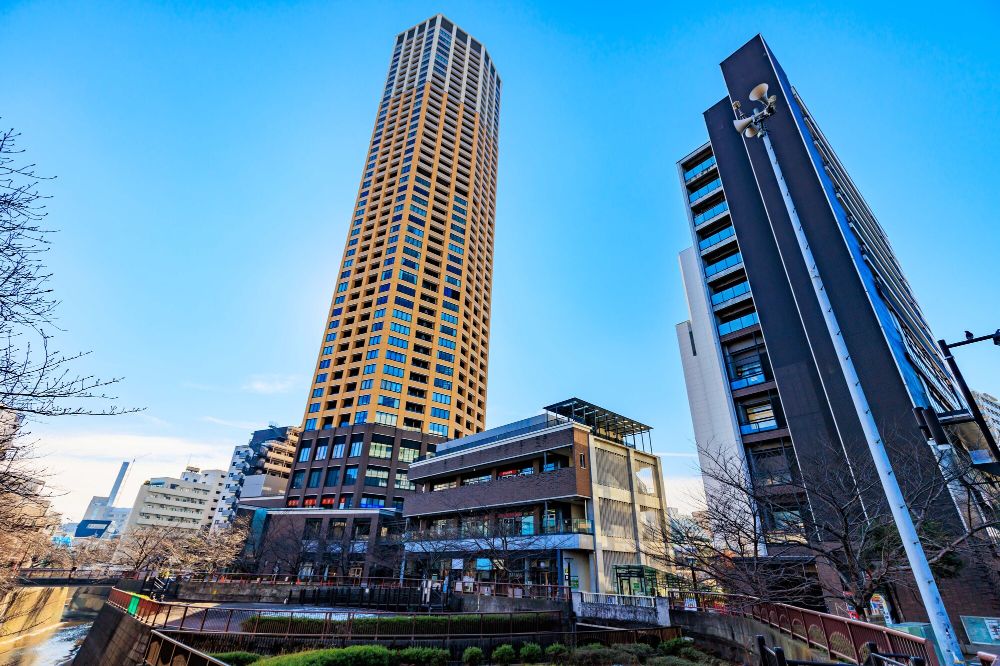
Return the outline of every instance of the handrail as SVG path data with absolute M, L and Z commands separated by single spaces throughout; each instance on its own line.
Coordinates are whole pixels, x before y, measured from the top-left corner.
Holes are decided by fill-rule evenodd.
M 412 641 L 414 637 L 446 636 L 456 638 L 492 635 L 531 635 L 547 631 L 558 631 L 563 625 L 564 617 L 562 611 L 533 611 L 498 613 L 433 613 L 413 612 L 403 613 L 343 612 L 318 610 L 218 607 L 190 604 L 161 603 L 148 598 L 115 589 L 109 597 L 107 604 L 126 613 L 148 627 L 172 634 L 181 633 L 220 637 L 235 636 L 269 638 L 297 638 L 349 640 L 375 640 Z
M 199 663 L 208 666 L 227 666 L 226 662 L 217 659 L 207 654 L 201 652 L 157 631 L 153 630 L 145 651 L 143 664 L 147 666 L 158 666 L 162 664 L 174 664 L 177 657 L 183 660 L 178 663 L 189 664 Z M 197 658 L 197 662 L 192 662 L 192 657 Z
M 668 590 L 668 597 L 681 603 L 671 604 L 676 610 L 685 610 L 682 598 L 695 596 L 698 610 L 743 616 L 759 621 L 804 642 L 809 646 L 825 650 L 831 659 L 841 659 L 858 665 L 863 662 L 862 653 L 869 643 L 874 643 L 883 654 L 908 654 L 925 660 L 926 666 L 939 666 L 935 649 L 927 639 L 887 627 L 826 613 L 773 602 L 763 602 L 746 596 L 721 593 Z
M 649 596 L 608 594 L 579 591 L 582 603 L 590 603 L 608 605 L 654 608 L 656 604 L 655 597 Z

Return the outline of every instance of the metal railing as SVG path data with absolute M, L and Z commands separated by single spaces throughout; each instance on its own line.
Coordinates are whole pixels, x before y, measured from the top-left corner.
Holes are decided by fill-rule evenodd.
M 856 664 L 864 664 L 871 643 L 875 645 L 879 653 L 906 655 L 910 658 L 922 658 L 927 666 L 939 666 L 934 647 L 927 639 L 889 628 L 817 611 L 799 608 L 780 603 L 760 602 L 746 597 L 716 593 L 671 590 L 668 595 L 675 610 L 695 610 L 685 605 L 684 598 L 695 598 L 696 610 L 741 616 L 756 620 L 805 643 L 810 647 L 824 650 L 832 660 L 841 660 Z
M 17 576 L 27 580 L 45 580 L 56 579 L 60 580 L 73 579 L 134 579 L 143 577 L 141 573 L 134 570 L 119 568 L 104 567 L 100 568 L 22 568 L 17 571 Z
M 390 639 L 437 635 L 460 636 L 475 636 L 487 634 L 515 634 L 535 631 L 558 630 L 562 627 L 563 615 L 561 611 L 533 611 L 498 613 L 413 613 L 391 614 L 349 611 L 323 611 L 222 607 L 183 603 L 163 603 L 115 588 L 106 603 L 127 613 L 142 623 L 154 629 L 173 632 L 190 632 L 202 634 L 234 634 L 294 637 L 338 637 L 344 639 Z
M 406 533 L 406 541 L 420 541 L 473 540 L 478 539 L 492 544 L 492 540 L 505 540 L 513 543 L 517 538 L 552 535 L 594 534 L 593 522 L 588 519 L 564 519 L 560 521 L 544 519 L 537 526 L 533 523 L 525 522 L 507 529 L 494 529 L 487 526 L 473 524 L 459 527 L 433 527 L 423 530 L 414 530 Z
M 570 599 L 571 591 L 570 586 L 509 582 L 471 581 L 456 581 L 453 586 L 452 592 L 459 594 L 516 598 L 543 599 L 563 601 Z
M 650 608 L 655 608 L 656 604 L 655 597 L 645 596 L 636 596 L 596 593 L 581 591 L 579 593 L 583 603 Z
M 494 435 L 478 438 L 466 443 L 460 443 L 445 449 L 423 455 L 416 458 L 411 465 L 417 463 L 463 451 L 497 443 L 505 440 L 519 438 L 534 432 L 573 423 L 571 419 L 555 415 L 550 415 L 545 421 L 528 425 L 524 427 L 515 429 L 502 431 Z M 461 439 L 455 441 L 462 442 Z
M 144 656 L 143 664 L 147 666 L 159 666 L 166 664 L 173 666 L 227 666 L 226 663 L 194 649 L 172 638 L 154 630 L 151 634 Z
M 196 572 L 181 574 L 176 578 L 183 582 L 201 582 L 223 584 L 245 584 L 250 583 L 260 585 L 341 586 L 371 588 L 420 588 L 424 581 L 420 579 L 392 577 L 367 577 L 327 575 L 264 574 L 246 573 L 238 573 Z

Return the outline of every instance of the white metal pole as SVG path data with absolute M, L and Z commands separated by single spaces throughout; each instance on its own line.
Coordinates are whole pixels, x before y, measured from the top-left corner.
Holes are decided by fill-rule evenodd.
M 858 376 L 838 323 L 790 193 L 772 147 L 768 133 L 762 129 L 761 134 L 805 263 L 829 333 L 833 343 L 876 468 L 934 633 L 947 662 L 954 664 L 964 663 L 963 655 L 916 530 Z

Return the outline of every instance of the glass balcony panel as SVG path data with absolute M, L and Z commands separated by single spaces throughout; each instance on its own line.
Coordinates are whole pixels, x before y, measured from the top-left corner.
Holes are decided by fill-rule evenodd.
M 704 239 L 699 242 L 699 250 L 703 251 L 733 236 L 735 233 L 734 227 L 730 226 Z
M 685 181 L 689 181 L 708 170 L 716 164 L 716 159 L 714 155 L 688 170 L 684 174 Z
M 741 253 L 738 252 L 723 259 L 705 267 L 705 273 L 706 277 L 710 277 L 742 262 L 742 258 Z
M 693 220 L 695 226 L 697 226 L 704 222 L 717 216 L 728 210 L 728 203 L 724 201 L 695 216 Z
M 718 329 L 720 335 L 724 335 L 750 327 L 758 323 L 758 316 L 756 311 L 747 315 L 719 324 Z
M 721 180 L 717 178 L 693 192 L 689 193 L 689 202 L 694 202 L 703 197 L 720 188 L 721 188 Z
M 749 283 L 745 281 L 719 292 L 712 294 L 711 299 L 713 305 L 717 305 L 736 298 L 750 292 Z
M 778 429 L 778 424 L 776 419 L 772 418 L 744 424 L 740 424 L 741 434 L 751 434 Z

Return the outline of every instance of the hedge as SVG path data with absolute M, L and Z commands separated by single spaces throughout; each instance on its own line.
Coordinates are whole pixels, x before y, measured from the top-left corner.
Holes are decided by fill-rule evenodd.
M 360 646 L 315 650 L 267 658 L 255 663 L 253 666 L 446 666 L 450 657 L 448 650 L 434 648 L 414 647 L 393 651 L 381 646 L 366 646 Z
M 265 658 L 259 654 L 242 651 L 233 651 L 235 652 L 215 653 L 210 656 L 231 666 L 249 666 Z
M 554 630 L 558 627 L 558 619 L 552 615 L 528 613 L 490 614 L 481 616 L 477 614 L 396 616 L 356 617 L 351 620 L 327 620 L 315 617 L 304 617 L 253 615 L 240 622 L 243 632 L 294 634 L 317 634 L 346 635 L 349 629 L 352 636 L 374 636 L 377 631 L 380 636 L 433 635 L 445 635 L 450 631 L 451 635 L 479 635 L 482 628 L 482 634 L 529 633 Z

